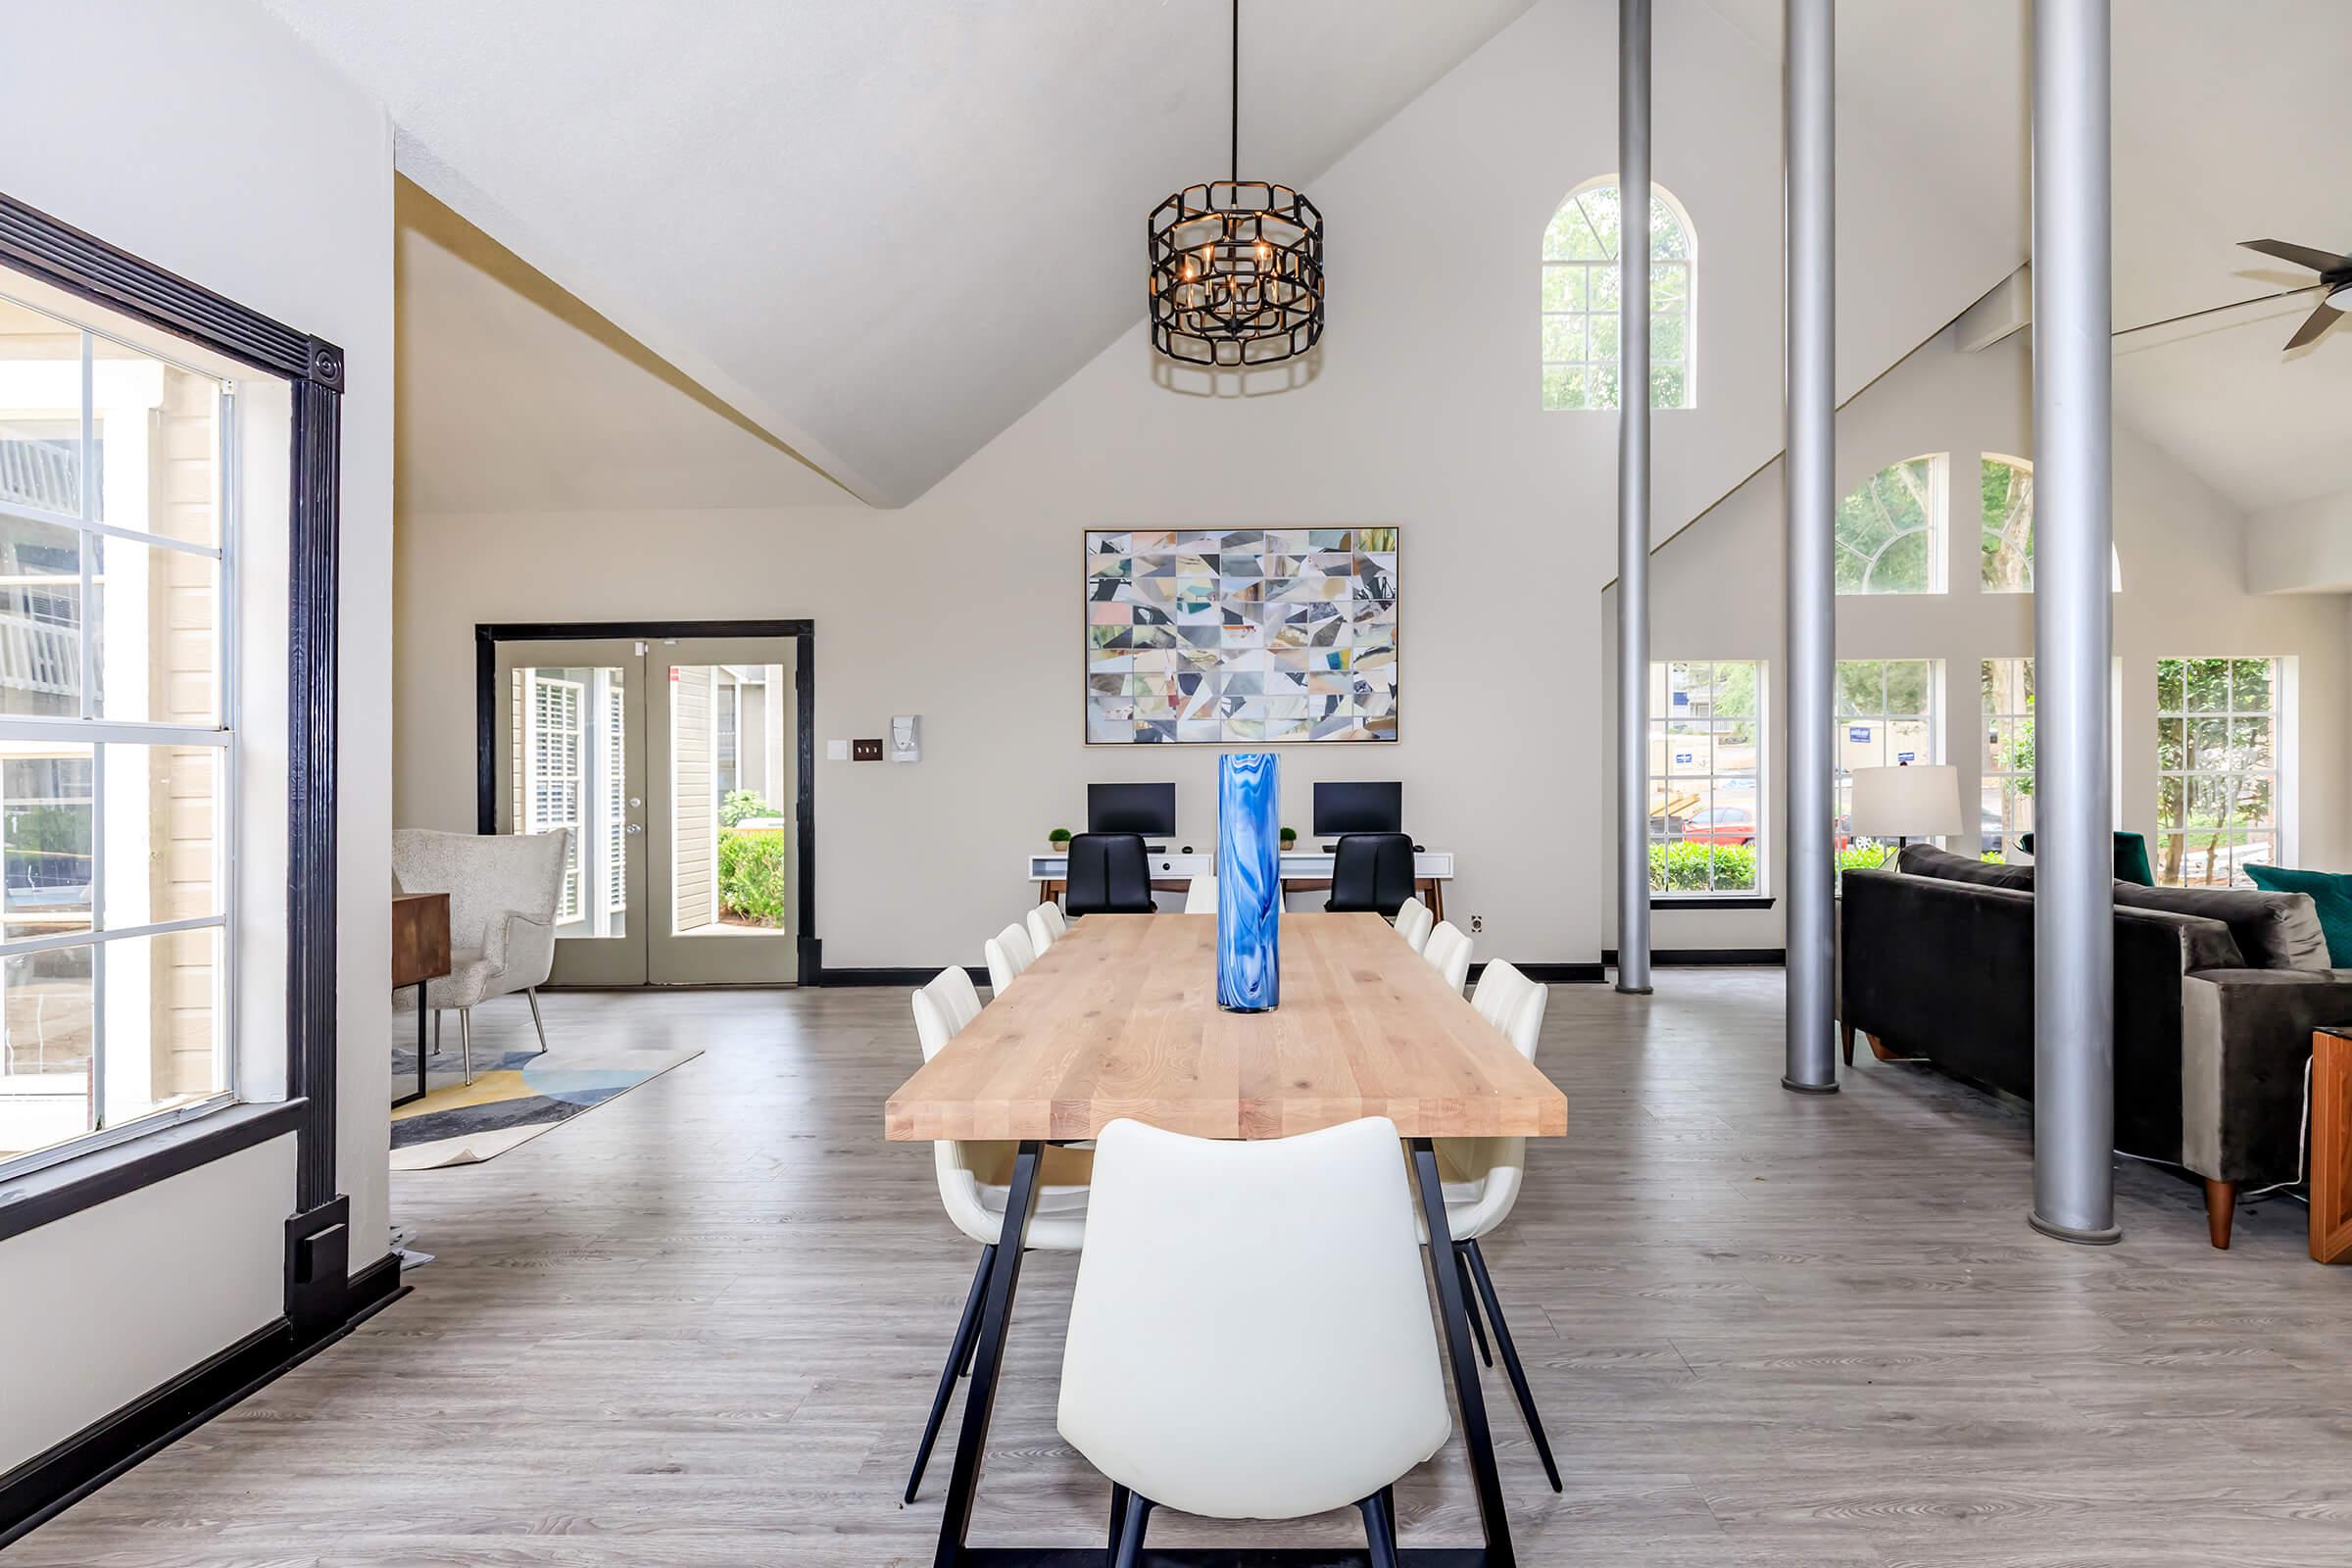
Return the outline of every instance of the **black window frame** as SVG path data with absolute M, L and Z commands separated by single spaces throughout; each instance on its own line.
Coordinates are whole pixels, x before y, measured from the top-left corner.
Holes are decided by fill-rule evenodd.
M 336 1146 L 337 614 L 340 492 L 340 414 L 347 365 L 341 348 L 213 292 L 0 192 L 0 269 L 18 272 L 281 379 L 290 389 L 288 799 L 286 1087 L 283 1101 L 237 1105 L 50 1164 L 0 1183 L 0 1241 L 292 1131 L 296 1139 L 296 1214 L 288 1233 L 314 1230 L 347 1205 L 335 1186 Z

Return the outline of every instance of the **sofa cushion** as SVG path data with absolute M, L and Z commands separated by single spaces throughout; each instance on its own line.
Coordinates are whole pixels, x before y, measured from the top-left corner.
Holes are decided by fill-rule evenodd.
M 2244 869 L 2257 886 L 2267 891 L 2305 894 L 2313 899 L 2332 966 L 2352 970 L 2352 875 L 2250 864 Z
M 1989 862 L 1950 852 L 1930 844 L 1912 844 L 1901 849 L 1896 867 L 1904 874 L 1936 877 L 1946 880 L 2016 889 L 2031 892 L 2034 886 L 2034 871 L 2031 865 Z
M 2328 972 L 2331 967 L 2316 906 L 2308 895 L 2221 888 L 2142 887 L 2120 883 L 2115 886 L 2116 904 L 2209 917 L 2229 924 L 2249 968 Z

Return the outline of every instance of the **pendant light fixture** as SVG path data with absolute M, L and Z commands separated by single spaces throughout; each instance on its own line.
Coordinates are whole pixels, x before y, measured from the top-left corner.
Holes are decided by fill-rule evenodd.
M 1148 225 L 1152 342 L 1157 352 L 1181 363 L 1225 368 L 1269 365 L 1305 353 L 1319 340 L 1324 324 L 1323 220 L 1317 208 L 1299 190 L 1277 183 L 1238 179 L 1239 0 L 1233 0 L 1231 158 L 1229 178 L 1189 185 L 1166 198 L 1152 214 Z

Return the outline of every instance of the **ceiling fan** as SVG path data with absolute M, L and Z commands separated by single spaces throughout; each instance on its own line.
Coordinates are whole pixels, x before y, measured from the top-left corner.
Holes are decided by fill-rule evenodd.
M 2243 247 L 2319 272 L 2321 282 L 2297 293 L 2314 288 L 2326 291 L 2324 297 L 2283 347 L 2288 352 L 2315 341 L 2348 312 L 2335 307 L 2330 301 L 2352 290 L 2352 254 L 2334 254 L 2271 238 L 2240 242 Z

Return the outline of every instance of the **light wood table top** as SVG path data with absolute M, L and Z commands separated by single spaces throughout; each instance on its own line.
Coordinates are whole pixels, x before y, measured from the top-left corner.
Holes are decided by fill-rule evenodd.
M 1214 1002 L 1215 919 L 1211 914 L 1090 915 L 1080 920 L 886 1102 L 886 1131 L 891 1140 L 1075 1140 L 1095 1137 L 1111 1119 L 1130 1117 L 1193 1136 L 1250 1139 L 1283 1137 L 1372 1115 L 1389 1116 L 1402 1137 L 1556 1136 L 1566 1133 L 1565 1097 L 1377 915 L 1313 913 L 1281 918 L 1281 1006 L 1259 1015 L 1224 1012 Z

